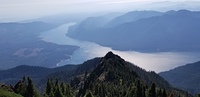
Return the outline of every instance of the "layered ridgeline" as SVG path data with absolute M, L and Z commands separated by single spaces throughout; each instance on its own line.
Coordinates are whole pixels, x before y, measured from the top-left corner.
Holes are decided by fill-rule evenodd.
M 73 65 L 66 66 L 52 69 L 37 67 L 29 67 L 23 66 L 12 69 L 11 70 L 3 71 L 7 76 L 17 69 L 19 70 L 24 67 L 29 68 L 27 71 L 27 74 L 32 77 L 33 81 L 30 78 L 26 79 L 25 77 L 16 84 L 11 88 L 11 92 L 22 95 L 28 97 L 25 95 L 35 95 L 35 97 L 39 94 L 35 88 L 33 83 L 34 81 L 36 86 L 44 97 L 74 97 L 72 96 L 81 97 L 134 97 L 132 96 L 139 97 L 165 97 L 170 96 L 179 97 L 177 96 L 184 97 L 190 97 L 189 93 L 174 88 L 166 81 L 164 79 L 154 72 L 148 72 L 126 61 L 119 56 L 109 52 L 104 57 L 92 59 L 87 61 L 82 64 L 73 66 Z M 26 74 L 24 68 L 20 75 L 20 73 L 15 73 L 22 76 Z M 6 83 L 6 79 L 11 79 L 8 77 L 0 80 Z M 68 85 L 65 83 L 70 83 Z M 1 79 L 3 75 L 2 73 Z
M 188 91 L 193 94 L 199 93 L 200 91 L 200 71 L 199 73 L 200 67 L 200 62 L 196 62 L 194 63 L 193 63 L 182 66 L 176 68 L 165 72 L 160 73 L 159 75 L 160 75 L 168 81 L 169 83 L 178 88 L 180 88 L 184 90 Z
M 38 37 L 42 32 L 50 30 L 55 28 L 59 25 L 57 25 L 41 22 L 32 22 L 28 23 L 0 23 L 0 70 L 5 69 L 12 68 L 17 66 L 26 64 L 30 65 L 39 66 L 53 67 L 54 66 L 62 60 L 69 59 L 73 52 L 79 47 L 67 45 L 59 45 L 48 42 L 43 41 Z
M 199 31 L 200 19 L 200 12 L 191 11 L 185 10 L 181 10 L 177 11 L 169 11 L 164 13 L 151 11 L 142 11 L 130 12 L 124 15 L 119 16 L 108 22 L 103 25 L 99 26 L 99 18 L 94 19 L 89 18 L 82 22 L 69 29 L 68 36 L 81 40 L 83 40 L 95 42 L 101 45 L 110 47 L 114 49 L 121 50 L 131 50 L 145 52 L 158 52 L 169 51 L 186 51 L 190 52 L 199 51 L 200 47 L 200 44 L 198 43 L 200 35 Z

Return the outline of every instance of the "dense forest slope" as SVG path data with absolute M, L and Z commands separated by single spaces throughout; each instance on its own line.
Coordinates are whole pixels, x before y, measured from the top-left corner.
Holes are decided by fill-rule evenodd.
M 12 80 L 16 79 L 20 80 L 14 84 L 13 91 L 18 94 L 25 95 L 29 95 L 30 91 L 25 89 L 31 85 L 32 89 L 34 93 L 30 95 L 39 95 L 35 89 L 33 85 L 34 82 L 37 88 L 43 94 L 47 97 L 51 95 L 51 97 L 63 97 L 68 95 L 68 97 L 72 97 L 72 95 L 76 95 L 78 97 L 92 96 L 99 97 L 131 97 L 133 96 L 138 97 L 167 97 L 167 95 L 173 95 L 176 97 L 180 96 L 183 97 L 191 97 L 188 93 L 178 89 L 173 88 L 170 84 L 157 74 L 154 72 L 148 72 L 141 68 L 137 66 L 126 61 L 119 56 L 112 53 L 113 52 L 108 52 L 104 57 L 91 59 L 79 65 L 66 65 L 66 66 L 49 69 L 49 68 L 29 66 L 19 66 L 15 68 L 7 70 L 0 71 L 1 75 L 0 74 L 1 81 L 4 81 L 4 83 L 8 83 L 12 77 L 17 76 Z M 21 81 L 20 75 L 31 76 L 27 78 L 23 77 Z M 62 91 L 62 88 L 67 89 L 66 92 Z M 67 85 L 66 87 L 66 83 L 70 83 Z M 61 96 L 55 96 L 59 94 Z M 33 81 L 31 79 L 29 78 L 33 78 Z
M 200 62 L 197 62 L 189 64 L 182 66 L 178 67 L 169 71 L 163 72 L 159 74 L 161 76 L 166 79 L 169 83 L 178 88 L 180 88 L 190 92 L 190 93 L 195 94 L 200 92 L 200 71 L 199 73 L 200 67 Z

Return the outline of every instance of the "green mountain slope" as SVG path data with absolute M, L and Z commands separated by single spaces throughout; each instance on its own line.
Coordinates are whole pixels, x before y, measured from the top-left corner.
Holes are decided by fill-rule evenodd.
M 174 69 L 164 72 L 161 72 L 159 75 L 166 79 L 169 83 L 178 88 L 180 88 L 184 90 L 188 91 L 193 94 L 199 93 L 200 91 L 200 71 L 199 73 L 200 67 L 200 62 L 196 62 L 194 63 L 188 64 L 184 66 L 178 67 Z
M 75 96 L 80 97 L 88 96 L 103 97 L 133 97 L 131 96 L 139 97 L 154 97 L 155 95 L 163 97 L 166 97 L 166 95 L 171 95 L 185 97 L 191 97 L 188 93 L 178 89 L 173 88 L 170 84 L 157 74 L 154 72 L 148 72 L 131 63 L 127 62 L 119 56 L 109 52 L 104 57 L 91 59 L 79 65 L 68 65 L 61 67 L 53 68 L 49 68 L 29 66 L 21 66 L 8 70 L 0 71 L 0 76 L 1 80 L 5 81 L 5 83 L 17 79 L 21 76 L 27 76 L 31 76 L 37 88 L 42 94 L 46 91 L 45 89 L 47 81 L 53 85 L 54 89 L 54 96 L 60 90 L 56 90 L 62 85 L 58 82 L 70 83 L 72 90 L 67 86 L 70 90 L 69 94 L 77 95 Z M 20 81 L 14 86 L 20 86 L 20 84 L 26 84 L 26 81 Z M 52 79 L 54 80 L 47 80 Z
M 155 91 L 161 90 L 162 91 L 166 90 L 168 94 L 172 93 L 172 94 L 177 96 L 179 95 L 183 96 L 188 94 L 187 93 L 183 91 L 174 88 L 166 81 L 156 73 L 148 72 L 134 65 L 127 62 L 119 56 L 114 54 L 110 52 L 105 55 L 105 56 L 101 58 L 95 69 L 91 72 L 87 72 L 87 71 L 83 74 L 77 76 L 71 81 L 71 85 L 76 92 L 74 93 L 79 97 L 91 96 L 98 97 L 133 97 L 131 96 L 140 97 L 144 97 L 147 95 L 151 95 L 152 91 L 151 90 L 153 84 L 155 87 Z M 154 92 L 156 93 L 162 97 L 163 97 L 163 95 L 158 93 L 159 92 Z

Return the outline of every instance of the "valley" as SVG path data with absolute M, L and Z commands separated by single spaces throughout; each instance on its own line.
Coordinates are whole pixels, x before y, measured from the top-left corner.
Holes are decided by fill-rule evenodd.
M 0 97 L 200 97 L 200 30 L 200 1 L 196 0 L 117 0 L 27 0 L 1 0 L 0 3 L 0 91 Z
M 78 47 L 77 46 L 65 45 L 59 45 L 52 43 L 42 41 L 39 37 L 38 37 L 41 32 L 48 31 L 48 30 L 56 28 L 58 26 L 52 24 L 41 22 L 32 22 L 28 23 L 0 23 L 0 70 L 4 70 L 12 68 L 17 66 L 24 65 L 38 66 L 49 67 L 56 67 L 56 64 L 65 59 L 69 59 L 70 57 L 73 53 Z
M 159 72 L 164 71 L 166 71 L 185 64 L 194 62 L 199 61 L 200 57 L 199 52 L 159 52 L 149 53 L 134 51 L 128 50 L 130 51 L 124 51 L 114 50 L 109 47 L 102 46 L 98 44 L 93 42 L 83 41 L 78 40 L 67 36 L 68 30 L 69 27 L 74 25 L 77 23 L 68 23 L 63 25 L 62 25 L 57 28 L 54 29 L 46 32 L 41 33 L 40 37 L 45 41 L 63 45 L 74 45 L 79 47 L 72 55 L 70 59 L 63 60 L 62 65 L 71 64 L 80 64 L 87 60 L 88 60 L 95 57 L 100 57 L 104 56 L 104 53 L 106 53 L 109 51 L 111 51 L 117 54 L 118 54 L 128 61 L 137 65 L 140 67 L 145 68 L 146 70 Z

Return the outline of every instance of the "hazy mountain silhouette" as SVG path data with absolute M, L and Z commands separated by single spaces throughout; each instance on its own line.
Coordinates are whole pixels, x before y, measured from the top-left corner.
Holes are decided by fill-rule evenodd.
M 199 51 L 200 45 L 198 42 L 199 41 L 200 33 L 199 34 L 200 17 L 199 19 L 200 12 L 195 12 L 184 10 L 181 10 L 177 11 L 169 11 L 161 15 L 144 18 L 130 22 L 126 22 L 125 18 L 125 23 L 112 27 L 107 27 L 109 28 L 104 27 L 96 28 L 92 26 L 91 27 L 83 28 L 82 25 L 76 25 L 76 29 L 71 28 L 69 31 L 69 36 L 77 39 L 95 42 L 101 45 L 111 47 L 114 49 L 121 50 L 133 50 L 147 52 L 173 51 L 191 51 L 189 52 Z M 149 11 L 143 11 L 145 12 L 143 13 L 147 12 Z
M 70 55 L 79 47 L 74 46 L 64 45 L 59 45 L 48 42 L 45 42 L 41 40 L 38 36 L 43 32 L 57 27 L 57 25 L 41 22 L 32 22 L 30 23 L 0 23 L 0 47 L 1 45 L 0 51 L 1 55 L 0 56 L 0 70 L 5 69 L 7 69 L 21 65 L 26 65 L 24 64 L 39 66 L 53 67 L 54 66 L 62 60 L 70 58 Z M 50 61 L 45 61 L 48 60 Z
M 133 12 L 129 12 L 123 15 L 119 16 L 108 22 L 105 26 L 106 28 L 106 26 L 110 27 L 115 26 L 129 22 L 132 22 L 140 19 L 152 17 L 157 16 L 159 16 L 163 14 L 162 12 L 152 11 L 131 11 Z

